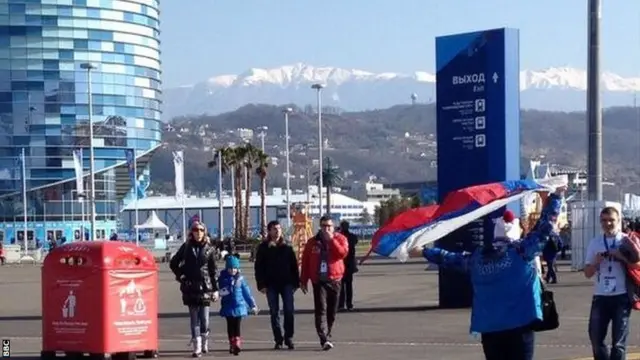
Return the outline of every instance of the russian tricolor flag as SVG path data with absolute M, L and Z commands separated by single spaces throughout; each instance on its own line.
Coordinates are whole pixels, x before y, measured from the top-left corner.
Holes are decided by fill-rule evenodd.
M 396 258 L 405 262 L 409 257 L 409 253 L 412 249 L 432 243 L 457 229 L 510 203 L 537 191 L 553 191 L 558 187 L 566 185 L 566 177 L 549 178 L 545 182 L 529 180 L 508 181 L 468 187 L 448 194 L 442 204 L 411 209 L 398 215 L 378 230 L 373 236 L 371 248 L 365 259 L 372 252 L 382 256 Z

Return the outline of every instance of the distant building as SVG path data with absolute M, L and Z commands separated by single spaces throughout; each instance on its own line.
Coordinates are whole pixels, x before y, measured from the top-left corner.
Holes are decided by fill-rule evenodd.
M 148 184 L 150 156 L 162 145 L 162 132 L 166 125 L 161 120 L 160 0 L 117 1 L 113 0 L 2 0 L 0 4 L 0 69 L 2 89 L 0 93 L 0 229 L 0 243 L 21 243 L 20 238 L 27 238 L 30 249 L 34 242 L 55 239 L 80 240 L 88 222 L 89 205 L 79 202 L 76 185 L 74 149 L 82 149 L 85 190 L 89 189 L 90 147 L 94 148 L 94 171 L 96 227 L 92 239 L 106 239 L 116 228 L 120 207 L 129 195 L 137 192 L 130 179 L 127 155 L 132 150 L 139 174 Z M 93 66 L 91 81 L 90 87 L 88 73 Z M 23 187 L 26 193 L 26 201 L 22 200 Z M 88 136 L 93 128 L 93 138 Z
M 417 181 L 413 182 L 405 182 L 393 183 L 385 184 L 385 187 L 393 188 L 399 190 L 401 195 L 405 197 L 420 196 L 421 198 L 426 197 L 433 197 L 433 200 L 437 200 L 437 181 Z
M 182 203 L 174 197 L 168 196 L 156 196 L 138 200 L 139 223 L 143 223 L 155 210 L 160 219 L 169 227 L 170 233 L 182 233 Z M 219 220 L 219 203 L 215 197 L 192 197 L 185 200 L 186 217 L 187 221 L 197 215 L 208 227 L 211 232 L 217 232 Z M 361 201 L 344 195 L 340 193 L 331 193 L 331 213 L 342 220 L 359 221 L 365 205 Z M 279 220 L 285 223 L 287 214 L 286 192 L 280 188 L 275 188 L 266 196 L 267 220 Z M 292 204 L 306 204 L 310 200 L 309 210 L 312 217 L 318 217 L 319 211 L 317 187 L 312 187 L 309 193 L 295 192 L 290 194 L 290 200 Z M 260 225 L 260 212 L 261 200 L 258 192 L 252 192 L 250 198 L 250 230 L 257 231 Z M 224 209 L 223 216 L 225 233 L 232 231 L 233 227 L 233 213 L 234 199 L 226 193 L 222 200 Z M 120 216 L 120 229 L 133 229 L 135 224 L 135 206 L 131 202 L 122 212 Z M 326 209 L 326 197 L 323 196 L 323 209 Z
M 554 164 L 543 163 L 539 160 L 531 160 L 529 163 L 529 167 L 525 176 L 528 179 L 543 179 L 554 176 L 567 175 L 570 187 L 578 189 L 586 188 L 586 171 L 582 169 Z
M 398 197 L 401 195 L 399 190 L 394 188 L 385 187 L 383 184 L 379 183 L 368 182 L 364 184 L 365 195 L 365 201 L 370 202 L 379 202 L 387 200 L 393 197 Z
M 236 131 L 236 135 L 244 141 L 248 141 L 252 140 L 254 136 L 254 132 L 252 129 L 242 128 L 238 128 Z

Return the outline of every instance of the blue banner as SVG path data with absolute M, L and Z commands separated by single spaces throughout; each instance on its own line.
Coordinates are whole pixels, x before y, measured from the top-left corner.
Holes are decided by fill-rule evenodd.
M 137 187 L 135 163 L 135 159 L 134 150 L 132 149 L 125 149 L 125 154 L 127 167 L 129 174 L 131 184 L 132 188 L 136 190 L 136 194 L 137 192 Z
M 378 230 L 378 226 L 376 225 L 368 225 L 352 224 L 349 229 L 349 230 L 361 239 L 368 239 L 372 238 L 374 233 Z
M 24 186 L 26 184 L 23 180 L 23 166 L 26 166 L 25 162 L 26 152 L 25 154 L 25 149 L 21 149 L 21 153 L 17 156 L 16 161 L 16 166 L 17 176 L 15 177 L 16 181 L 20 181 L 18 182 L 20 183 L 16 184 L 16 188 L 20 189 L 21 194 L 26 190 Z
M 420 189 L 419 196 L 422 205 L 424 206 L 433 204 L 437 202 L 438 200 L 438 190 L 437 186 L 422 185 Z
M 519 59 L 519 32 L 514 29 L 495 29 L 484 31 L 446 36 L 436 38 L 436 69 L 438 196 L 440 203 L 449 192 L 470 186 L 508 180 L 518 180 L 520 176 Z M 486 238 L 493 236 L 493 224 L 490 218 L 497 217 L 494 213 L 459 230 L 438 241 L 435 245 L 451 251 L 471 251 Z M 451 302 L 461 305 L 470 301 L 470 294 L 456 294 L 456 290 L 467 286 L 461 286 L 465 280 L 452 275 L 443 282 L 442 276 L 450 276 L 441 271 L 440 298 L 441 306 L 449 307 Z M 514 213 L 519 214 L 519 206 L 514 206 Z

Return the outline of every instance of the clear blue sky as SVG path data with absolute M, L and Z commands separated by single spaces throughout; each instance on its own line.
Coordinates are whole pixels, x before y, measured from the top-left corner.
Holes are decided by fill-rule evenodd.
M 434 38 L 440 35 L 508 26 L 521 29 L 521 69 L 540 69 L 553 66 L 569 66 L 586 69 L 586 52 L 587 0 L 291 0 L 161 0 L 164 79 L 166 87 L 195 83 L 215 75 L 239 73 L 253 67 L 273 67 L 300 62 L 318 66 L 333 66 L 381 72 L 409 72 L 420 70 L 432 72 L 434 67 Z M 603 0 L 602 68 L 626 76 L 638 76 L 640 72 L 640 0 Z

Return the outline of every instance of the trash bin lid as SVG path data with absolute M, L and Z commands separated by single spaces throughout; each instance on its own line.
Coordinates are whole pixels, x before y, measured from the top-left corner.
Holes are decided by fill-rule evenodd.
M 43 267 L 58 266 L 61 264 L 65 265 L 78 266 L 107 269 L 122 269 L 120 268 L 147 270 L 157 270 L 157 265 L 152 253 L 143 248 L 130 243 L 114 241 L 79 241 L 71 243 L 64 244 L 52 250 L 44 260 Z

